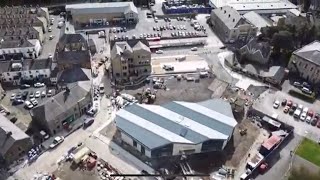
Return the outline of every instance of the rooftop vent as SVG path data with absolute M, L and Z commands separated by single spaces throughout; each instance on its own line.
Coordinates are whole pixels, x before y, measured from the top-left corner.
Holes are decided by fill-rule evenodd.
M 235 19 L 233 19 L 233 22 L 235 22 Z
M 229 13 L 228 17 L 230 18 L 231 16 Z

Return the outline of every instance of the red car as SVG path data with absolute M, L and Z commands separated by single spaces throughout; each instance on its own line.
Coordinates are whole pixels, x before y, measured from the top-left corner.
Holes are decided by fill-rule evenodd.
M 310 108 L 307 113 L 309 116 L 313 117 L 314 113 Z
M 287 103 L 287 106 L 291 107 L 293 104 L 293 103 L 290 99 Z

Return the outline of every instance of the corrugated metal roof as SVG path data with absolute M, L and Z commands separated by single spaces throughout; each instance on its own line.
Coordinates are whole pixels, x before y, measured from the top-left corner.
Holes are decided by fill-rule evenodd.
M 201 105 L 197 105 L 196 103 L 176 102 L 172 102 L 163 106 L 134 104 L 123 109 L 117 113 L 116 121 L 117 127 L 121 129 L 141 143 L 151 149 L 162 146 L 169 143 L 176 143 L 197 144 L 210 139 L 219 139 L 226 140 L 232 132 L 234 127 L 237 123 L 230 115 L 224 115 L 211 109 L 209 109 Z M 200 109 L 195 111 L 194 107 Z M 229 111 L 231 111 L 231 107 L 229 107 Z M 203 111 L 202 113 L 198 111 Z M 221 122 L 226 121 L 228 122 Z
M 253 11 L 251 11 L 249 12 L 244 14 L 243 17 L 249 22 L 253 25 L 259 28 L 271 26 L 271 24 L 261 16 L 257 13 Z
M 137 9 L 133 3 L 134 2 L 109 2 L 107 3 L 88 3 L 76 4 L 66 5 L 66 11 L 71 11 L 71 14 L 88 14 L 113 13 L 126 13 L 130 11 L 135 12 L 133 13 L 138 13 Z

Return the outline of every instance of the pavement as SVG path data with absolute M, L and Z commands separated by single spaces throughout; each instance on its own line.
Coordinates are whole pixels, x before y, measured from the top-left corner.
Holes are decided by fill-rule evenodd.
M 301 136 L 306 136 L 311 139 L 315 141 L 319 140 L 320 134 L 320 129 L 305 122 L 303 122 L 299 120 L 294 119 L 291 115 L 283 113 L 283 107 L 281 106 L 277 109 L 273 109 L 273 104 L 275 100 L 279 100 L 280 102 L 284 99 L 291 100 L 293 101 L 293 103 L 301 104 L 305 107 L 309 107 L 309 109 L 313 109 L 317 112 L 320 106 L 320 102 L 318 101 L 312 104 L 304 101 L 300 99 L 294 97 L 281 91 L 274 91 L 269 89 L 265 92 L 261 94 L 259 98 L 253 103 L 253 108 L 261 111 L 270 116 L 277 114 L 278 116 L 278 120 L 288 124 L 294 127 L 295 129 L 294 128 L 295 133 Z

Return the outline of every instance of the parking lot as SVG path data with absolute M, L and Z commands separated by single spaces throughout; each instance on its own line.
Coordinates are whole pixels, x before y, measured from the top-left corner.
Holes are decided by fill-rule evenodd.
M 50 89 L 52 90 L 52 97 L 55 93 L 55 90 L 52 88 L 48 88 L 46 86 L 38 88 L 32 87 L 25 89 L 21 89 L 17 88 L 17 89 L 6 90 L 6 95 L 3 100 L 2 98 L 1 104 L 7 109 L 11 112 L 11 114 L 17 118 L 17 120 L 16 124 L 21 124 L 21 128 L 26 131 L 28 127 L 31 122 L 31 118 L 28 110 L 33 108 L 26 108 L 25 106 L 25 101 L 31 101 L 29 100 L 33 98 L 29 96 L 33 93 L 34 97 L 32 97 L 36 100 L 38 105 L 42 103 L 48 99 L 47 94 Z M 24 92 L 28 92 L 28 94 L 25 98 L 27 99 L 21 98 L 24 102 L 18 103 L 16 104 L 18 105 L 13 105 L 13 102 L 15 98 L 19 93 L 23 94 Z M 35 97 L 35 96 L 36 92 L 40 93 L 40 97 Z M 41 95 L 44 91 L 45 92 L 45 96 Z
M 155 18 L 147 18 L 147 14 L 151 11 L 147 10 L 138 9 L 139 13 L 139 22 L 133 27 L 126 27 L 125 32 L 121 27 L 113 28 L 109 29 L 110 34 L 110 38 L 113 39 L 116 37 L 116 39 L 131 39 L 132 37 L 139 38 L 154 38 L 158 37 L 167 38 L 177 38 L 198 37 L 206 37 L 208 29 L 205 28 L 203 24 L 195 25 L 200 27 L 196 30 L 191 24 L 191 20 L 186 18 L 177 20 L 177 18 L 168 20 Z M 201 30 L 201 25 L 204 30 Z
M 301 121 L 300 119 L 294 117 L 288 113 L 283 113 L 284 108 L 285 107 L 280 105 L 277 109 L 273 107 L 274 102 L 277 100 L 281 103 L 282 100 L 285 99 L 288 101 L 291 100 L 292 102 L 303 106 L 303 108 L 307 106 L 310 111 L 310 109 L 314 111 L 314 114 L 319 112 L 320 103 L 317 101 L 313 104 L 305 102 L 300 99 L 291 96 L 283 92 L 279 91 L 276 92 L 272 90 L 268 90 L 260 95 L 260 97 L 254 102 L 253 107 L 253 108 L 265 113 L 266 114 L 272 117 L 277 117 L 277 119 L 294 127 L 296 133 L 302 136 L 306 136 L 316 141 L 320 138 L 320 128 L 318 128 L 305 121 Z

